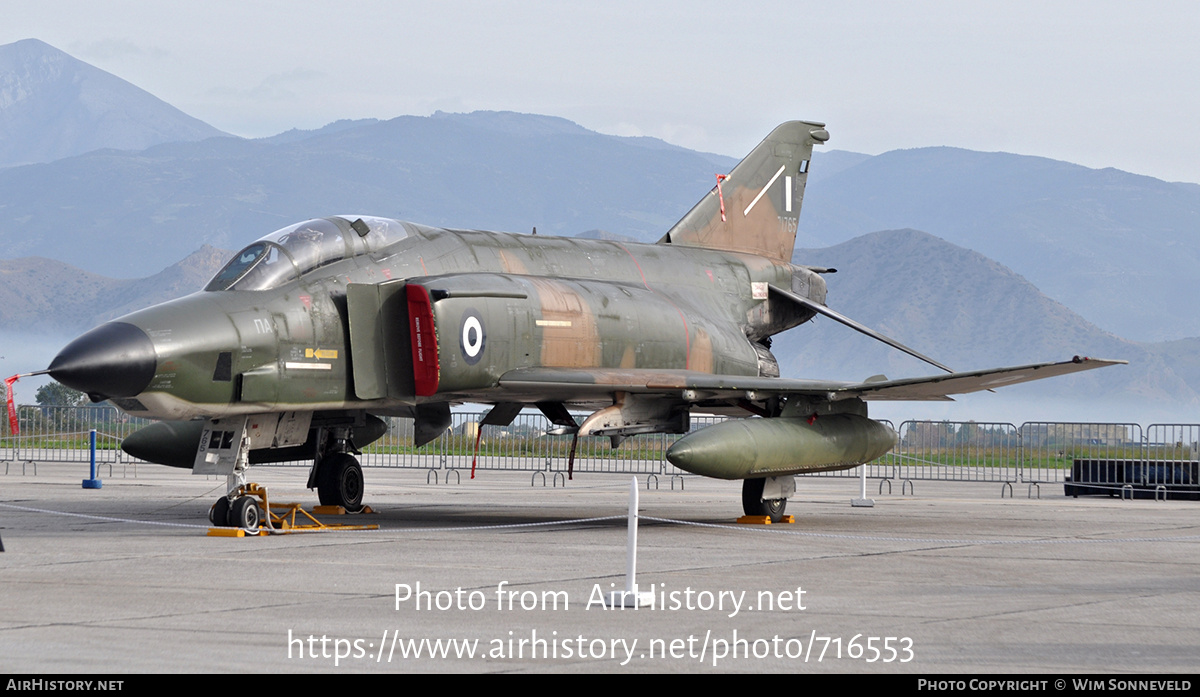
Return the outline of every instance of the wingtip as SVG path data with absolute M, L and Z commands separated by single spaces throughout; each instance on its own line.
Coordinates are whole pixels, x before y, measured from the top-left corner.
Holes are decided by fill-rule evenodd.
M 1090 363 L 1097 363 L 1107 365 L 1127 365 L 1130 361 L 1122 359 L 1106 359 L 1075 355 L 1070 362 L 1075 364 Z

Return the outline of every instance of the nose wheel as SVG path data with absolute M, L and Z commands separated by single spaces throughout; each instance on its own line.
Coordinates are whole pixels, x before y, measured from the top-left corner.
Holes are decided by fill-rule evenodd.
M 235 527 L 254 531 L 258 531 L 262 515 L 257 500 L 250 496 L 240 496 L 231 501 L 226 497 L 221 497 L 211 507 L 209 513 L 210 524 L 220 527 Z
M 222 496 L 211 507 L 208 516 L 211 524 L 215 526 L 226 526 L 230 525 L 229 520 L 230 503 L 228 497 Z
M 246 530 L 255 530 L 259 529 L 260 511 L 257 501 L 251 497 L 243 496 L 235 500 L 231 505 L 229 513 L 230 524 L 235 527 L 239 527 Z

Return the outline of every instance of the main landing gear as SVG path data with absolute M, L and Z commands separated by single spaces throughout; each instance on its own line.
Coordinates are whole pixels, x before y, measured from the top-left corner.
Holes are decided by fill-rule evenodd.
M 354 455 L 359 454 L 351 439 L 351 429 L 345 425 L 337 425 L 322 430 L 319 436 L 319 453 L 309 477 L 308 488 L 317 488 L 321 506 L 340 506 L 348 512 L 357 512 L 363 509 L 364 479 L 361 465 Z
M 787 498 L 780 498 L 764 499 L 764 489 L 767 479 L 763 478 L 743 479 L 742 499 L 744 513 L 748 516 L 762 516 L 769 517 L 774 524 L 783 521 Z M 778 491 L 779 486 L 773 488 Z
M 326 455 L 318 464 L 317 481 L 318 495 L 321 504 L 341 506 L 348 512 L 356 512 L 362 509 L 364 485 L 362 468 L 357 459 L 348 452 L 333 452 Z

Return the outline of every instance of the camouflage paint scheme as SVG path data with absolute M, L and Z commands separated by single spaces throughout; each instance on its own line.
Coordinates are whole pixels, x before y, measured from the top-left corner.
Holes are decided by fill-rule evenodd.
M 825 308 L 824 270 L 790 264 L 812 149 L 829 138 L 822 124 L 796 121 L 780 125 L 655 245 L 429 227 L 367 216 L 340 216 L 307 221 L 269 235 L 237 255 L 204 291 L 122 317 L 76 339 L 56 358 L 49 371 L 56 379 L 137 415 L 194 425 L 155 425 L 130 439 L 140 454 L 174 466 L 190 466 L 203 423 L 239 415 L 301 414 L 312 422 L 306 441 L 259 440 L 250 449 L 274 448 L 292 458 L 298 448 L 315 458 L 309 485 L 321 482 L 322 461 L 382 435 L 376 415 L 415 417 L 418 444 L 436 437 L 448 425 L 450 403 L 496 404 L 485 423 L 509 423 L 522 406 L 536 406 L 567 432 L 620 438 L 641 432 L 687 432 L 691 410 L 764 417 L 713 427 L 681 439 L 667 456 L 683 469 L 715 477 L 743 479 L 852 467 L 890 450 L 895 434 L 867 417 L 866 399 L 932 399 L 1111 364 L 1091 359 L 903 380 L 856 383 L 780 379 L 769 338 L 821 313 L 944 367 Z M 567 413 L 567 407 L 592 413 L 579 427 Z M 270 461 L 271 453 L 256 452 L 252 461 Z

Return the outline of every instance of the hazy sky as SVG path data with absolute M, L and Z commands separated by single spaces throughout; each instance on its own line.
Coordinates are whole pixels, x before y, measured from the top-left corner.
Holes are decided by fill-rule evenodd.
M 217 128 L 245 136 L 266 136 L 292 127 L 313 128 L 337 119 L 488 109 L 560 115 L 603 133 L 655 135 L 679 145 L 741 157 L 778 122 L 795 118 L 826 121 L 833 137 L 828 147 L 876 154 L 894 148 L 942 145 L 1040 155 L 1096 167 L 1114 167 L 1171 180 L 1200 182 L 1200 47 L 1200 2 L 1174 2 L 803 2 L 478 2 L 317 1 L 168 3 L 157 0 L 43 0 L 5 5 L 0 43 L 36 37 L 134 83 Z

